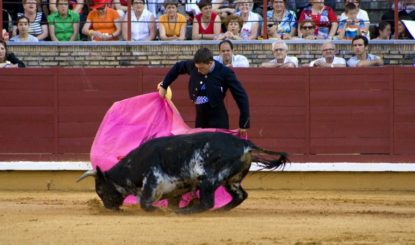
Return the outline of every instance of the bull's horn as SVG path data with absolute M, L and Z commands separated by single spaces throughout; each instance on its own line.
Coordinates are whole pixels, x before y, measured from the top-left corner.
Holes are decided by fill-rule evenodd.
M 87 171 L 83 174 L 77 179 L 77 182 L 79 182 L 85 178 L 89 176 L 96 176 L 97 171 L 95 170 L 89 170 Z

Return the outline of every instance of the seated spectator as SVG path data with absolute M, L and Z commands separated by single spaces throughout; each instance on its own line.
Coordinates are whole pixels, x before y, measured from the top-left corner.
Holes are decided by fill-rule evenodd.
M 394 26 L 394 10 L 395 6 L 393 2 L 391 5 L 391 8 L 382 15 L 381 20 L 386 21 L 390 23 L 392 29 L 392 33 L 394 33 L 395 29 L 394 31 L 395 24 Z M 405 9 L 405 1 L 399 1 L 398 4 L 398 17 L 400 18 L 404 16 L 407 16 L 408 14 Z
M 241 16 L 231 15 L 227 17 L 224 22 L 227 30 L 225 33 L 221 33 L 217 38 L 219 40 L 239 40 L 241 39 L 240 35 L 240 31 L 243 25 L 243 21 L 241 17 L 239 17 Z
M 389 22 L 385 21 L 381 21 L 376 28 L 376 38 L 373 39 L 380 40 L 390 40 L 391 36 L 391 26 Z
M 253 4 L 253 0 L 239 0 L 237 3 L 237 7 L 240 11 L 236 14 L 240 16 L 241 16 L 244 22 L 240 34 L 241 38 L 245 40 L 254 40 L 258 38 L 259 23 L 261 19 L 261 17 L 257 14 L 251 11 Z
M 321 48 L 322 52 L 322 57 L 316 60 L 312 61 L 309 65 L 311 67 L 346 67 L 346 62 L 344 58 L 338 57 L 335 56 L 336 52 L 336 48 L 334 43 L 332 41 L 328 41 L 323 44 Z
M 356 36 L 361 35 L 366 36 L 367 32 L 368 33 L 366 28 L 365 23 L 362 19 L 357 19 L 358 10 L 357 6 L 353 3 L 347 3 L 345 7 L 345 11 L 347 18 L 340 21 L 338 32 L 338 39 L 343 40 L 351 40 Z
M 199 9 L 200 7 L 201 12 L 194 17 L 192 29 L 192 40 L 212 40 L 216 39 L 221 32 L 221 20 L 218 14 L 212 11 L 212 4 L 210 0 L 201 0 L 198 4 Z
M 302 11 L 300 15 L 299 22 L 300 22 L 306 19 L 312 20 L 316 23 L 315 35 L 317 35 L 319 39 L 332 39 L 336 32 L 338 26 L 336 13 L 329 7 L 324 5 L 324 0 L 310 0 L 311 6 L 306 8 Z M 298 30 L 300 36 L 301 30 Z
M 16 21 L 20 16 L 26 16 L 29 20 L 29 34 L 30 34 L 36 37 L 39 41 L 48 39 L 48 30 L 47 19 L 45 14 L 41 12 L 37 12 L 37 1 L 35 0 L 23 0 L 23 6 L 24 12 L 22 13 L 18 12 L 16 18 L 15 17 Z M 17 26 L 13 26 L 13 36 L 17 36 Z
M 11 33 L 11 30 L 10 25 L 12 24 L 12 20 L 10 15 L 8 11 L 4 9 L 2 11 L 2 18 L 3 16 L 2 24 L 3 28 L 2 30 L 2 34 L 0 38 L 1 38 L 6 41 L 8 41 L 10 37 Z
M 107 0 L 94 0 L 94 5 L 90 8 L 94 9 L 87 15 L 87 20 L 84 26 L 83 25 L 82 33 L 90 37 L 90 40 L 95 41 L 110 41 L 119 40 L 118 35 L 119 37 L 121 30 L 119 13 L 115 10 L 107 7 Z
M 415 20 L 415 0 L 404 0 L 403 3 L 404 1 L 404 6 L 406 14 L 407 15 L 413 20 Z
M 268 18 L 267 24 L 268 29 L 276 29 L 271 31 L 273 38 L 278 38 L 288 40 L 295 36 L 297 27 L 297 21 L 296 14 L 292 11 L 286 9 L 286 0 L 271 0 L 272 5 L 274 9 L 267 12 L 267 20 Z
M 412 36 L 403 22 L 403 20 L 412 20 L 410 16 L 401 16 L 400 19 L 398 23 L 398 39 L 413 39 L 413 37 Z
M 156 35 L 156 28 L 155 17 L 151 12 L 146 9 L 144 0 L 132 0 L 131 19 L 131 41 L 147 41 L 154 40 Z M 122 26 L 122 36 L 124 40 L 128 40 L 128 15 L 124 15 Z
M 12 53 L 9 53 L 7 50 L 7 45 L 5 41 L 1 39 L 0 40 L 0 68 L 10 68 L 21 67 L 25 67 L 25 64 L 20 60 Z
M 58 7 L 58 12 L 51 13 L 48 17 L 49 29 L 50 37 L 52 41 L 79 41 L 79 26 L 80 18 L 79 14 L 69 9 L 69 0 L 57 0 Z
M 233 52 L 233 46 L 232 42 L 228 40 L 224 40 L 219 43 L 219 51 L 220 55 L 218 56 L 214 56 L 214 59 L 223 64 L 229 67 L 249 67 L 249 62 L 247 58 L 245 56 L 241 55 L 234 55 Z
M 69 2 L 69 8 L 74 12 L 80 15 L 83 9 L 84 5 L 84 0 L 72 0 L 67 2 Z M 58 12 L 58 8 L 57 1 L 59 0 L 49 0 L 49 9 L 51 13 L 55 13 Z
M 319 38 L 321 39 L 324 37 L 320 36 L 317 36 L 315 33 L 316 26 L 313 20 L 303 20 L 303 21 L 299 23 L 299 30 L 302 30 L 300 31 L 299 32 L 299 38 L 310 40 L 315 40 Z
M 39 42 L 38 39 L 34 36 L 29 34 L 29 19 L 25 16 L 20 16 L 17 21 L 17 26 L 18 32 L 19 34 L 10 39 L 10 41 L 15 42 Z
M 147 2 L 147 9 L 153 14 L 156 19 L 159 19 L 160 16 L 164 14 L 165 10 L 164 3 L 166 1 L 162 0 L 152 0 Z
M 353 53 L 354 51 L 355 56 L 351 57 L 347 62 L 347 66 L 350 67 L 363 67 L 376 66 L 380 66 L 384 64 L 383 60 L 379 57 L 368 53 L 368 40 L 365 36 L 361 35 L 360 35 L 353 38 L 352 43 Z
M 291 68 L 298 67 L 298 60 L 296 57 L 287 55 L 288 49 L 288 47 L 286 43 L 282 40 L 278 40 L 272 44 L 272 49 L 273 55 L 275 59 L 271 60 L 272 61 L 262 63 L 260 67 L 272 68 L 276 67 L 281 68 Z
M 296 12 L 297 16 L 299 16 L 298 12 L 299 13 L 301 13 L 303 9 L 308 8 L 306 7 L 310 6 L 309 0 L 286 0 L 286 3 L 287 9 L 291 10 L 295 12 Z M 331 1 L 333 0 L 329 0 Z
M 186 36 L 186 24 L 187 24 L 185 16 L 177 12 L 178 3 L 177 0 L 165 0 L 164 5 L 165 10 L 165 14 L 159 17 L 160 27 L 159 25 L 160 39 L 163 40 L 185 40 Z
M 346 6 L 347 5 L 350 3 L 353 3 L 357 8 L 357 14 L 356 19 L 362 20 L 364 24 L 364 29 L 360 28 L 362 29 L 361 34 L 368 37 L 369 40 L 369 30 L 370 22 L 369 17 L 367 11 L 364 10 L 360 8 L 360 4 L 361 0 L 344 0 L 345 8 L 346 11 Z M 340 22 L 345 20 L 349 18 L 348 17 L 346 12 L 347 11 L 343 12 L 340 17 Z
M 227 18 L 228 16 L 236 14 L 236 0 L 212 0 L 212 10 L 214 11 L 223 19 Z

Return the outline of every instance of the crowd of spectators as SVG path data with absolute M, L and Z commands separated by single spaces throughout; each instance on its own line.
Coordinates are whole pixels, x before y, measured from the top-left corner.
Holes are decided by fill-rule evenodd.
M 382 16 L 382 21 L 378 24 L 375 32 L 371 34 L 369 30 L 370 22 L 368 13 L 360 7 L 360 0 L 344 0 L 344 12 L 338 16 L 333 8 L 336 1 L 312 0 L 270 0 L 265 21 L 262 15 L 262 1 L 242 0 L 155 0 L 148 2 L 144 0 L 94 0 L 89 4 L 83 0 L 23 0 L 21 5 L 17 5 L 17 1 L 12 0 L 3 5 L 3 39 L 17 42 L 56 41 L 73 41 L 84 40 L 99 41 L 132 40 L 136 41 L 163 40 L 251 40 L 267 38 L 276 40 L 305 39 L 351 40 L 357 36 L 362 35 L 368 38 L 386 40 L 394 37 L 393 8 Z M 397 32 L 399 39 L 413 39 L 402 20 L 415 20 L 415 0 L 401 0 L 399 7 L 399 23 Z M 131 13 L 127 13 L 128 1 L 131 1 Z M 131 32 L 129 33 L 128 22 L 131 18 Z

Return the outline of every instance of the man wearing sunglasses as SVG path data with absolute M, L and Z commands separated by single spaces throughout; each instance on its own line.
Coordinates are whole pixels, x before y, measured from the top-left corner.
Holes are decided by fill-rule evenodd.
M 309 66 L 312 67 L 346 67 L 346 62 L 344 58 L 338 57 L 335 56 L 336 52 L 335 44 L 333 42 L 329 41 L 323 44 L 321 48 L 322 52 L 322 57 L 318 59 L 311 62 Z
M 278 40 L 272 44 L 272 49 L 273 55 L 275 59 L 271 60 L 272 61 L 262 63 L 260 67 L 271 68 L 293 68 L 298 67 L 298 60 L 296 57 L 287 55 L 288 49 L 288 47 L 286 43 L 282 40 Z

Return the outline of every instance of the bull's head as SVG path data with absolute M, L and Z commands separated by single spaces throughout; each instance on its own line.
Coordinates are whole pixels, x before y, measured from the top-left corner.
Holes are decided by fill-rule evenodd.
M 107 177 L 105 173 L 101 171 L 99 167 L 97 167 L 96 170 L 90 170 L 86 172 L 78 178 L 77 182 L 78 182 L 85 178 L 89 176 L 95 176 L 95 184 L 96 192 L 102 201 L 105 207 L 106 208 L 114 210 L 119 210 L 119 208 L 122 204 L 124 199 L 124 195 L 119 190 L 120 188 L 112 181 Z

